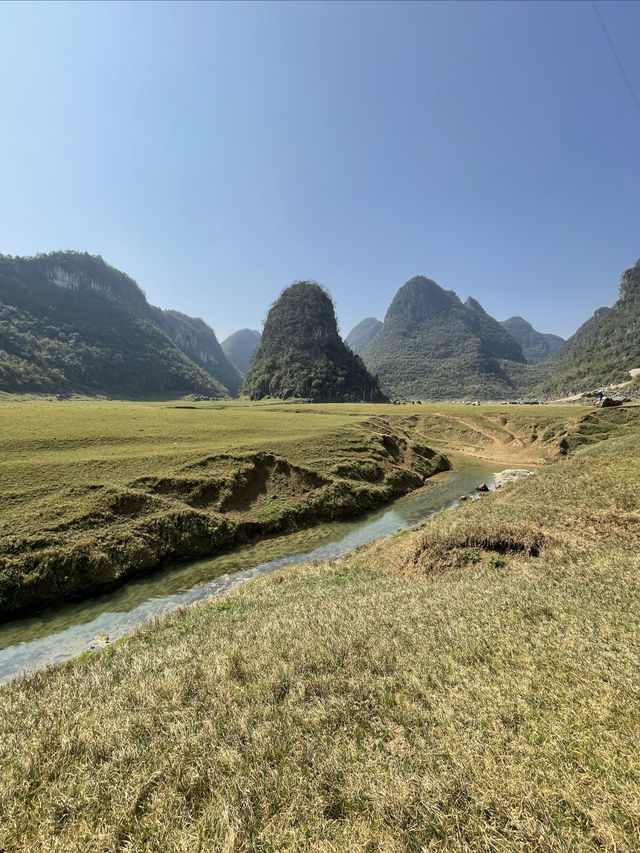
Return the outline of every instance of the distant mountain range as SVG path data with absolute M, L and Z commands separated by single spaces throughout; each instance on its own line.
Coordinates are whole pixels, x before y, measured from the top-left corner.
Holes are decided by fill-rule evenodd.
M 213 331 L 205 322 L 174 311 L 163 311 L 150 305 L 141 289 L 131 278 L 105 263 L 101 257 L 78 252 L 55 252 L 33 257 L 0 256 L 0 390 L 10 392 L 77 393 L 129 398 L 165 398 L 196 394 L 217 398 L 237 395 L 242 382 L 241 374 L 226 358 Z
M 473 299 L 462 302 L 454 292 L 445 290 L 432 280 L 417 275 L 400 288 L 389 306 L 381 327 L 360 354 L 369 371 L 379 376 L 382 389 L 394 396 L 428 398 L 493 397 L 515 392 L 515 387 L 504 362 L 526 365 L 526 361 L 520 346 L 508 332 Z
M 537 364 L 545 360 L 560 348 L 565 340 L 557 335 L 546 333 L 541 333 L 535 330 L 532 325 L 521 317 L 515 316 L 501 322 L 501 325 L 508 331 L 521 347 L 526 360 L 530 364 Z
M 348 348 L 339 336 L 333 303 L 327 292 L 315 282 L 303 281 L 293 284 L 284 290 L 269 312 L 265 324 L 260 345 L 252 357 L 250 368 L 245 378 L 243 391 L 253 399 L 260 399 L 268 396 L 282 398 L 305 398 L 320 402 L 381 401 L 385 399 L 375 379 L 368 373 L 361 359 Z
M 498 322 L 471 296 L 463 303 L 456 293 L 419 274 L 404 284 L 392 299 L 383 322 L 368 316 L 354 327 L 343 342 L 338 333 L 333 303 L 328 293 L 315 282 L 298 282 L 285 289 L 270 311 L 262 337 L 257 330 L 241 329 L 219 344 L 213 330 L 203 320 L 150 305 L 137 283 L 98 256 L 75 252 L 58 252 L 26 258 L 0 255 L 0 391 L 15 393 L 80 394 L 153 399 L 199 395 L 217 399 L 245 394 L 251 397 L 299 397 L 322 401 L 380 400 L 386 395 L 406 399 L 492 399 L 524 395 L 559 396 L 629 381 L 629 371 L 640 367 L 640 261 L 622 275 L 618 300 L 612 308 L 601 308 L 566 342 L 556 335 L 539 333 L 521 316 Z
M 257 330 L 243 329 L 232 334 L 221 343 L 222 348 L 229 361 L 239 369 L 242 373 L 246 373 L 249 369 L 250 361 L 252 355 L 256 348 L 260 345 L 261 339 L 261 334 Z

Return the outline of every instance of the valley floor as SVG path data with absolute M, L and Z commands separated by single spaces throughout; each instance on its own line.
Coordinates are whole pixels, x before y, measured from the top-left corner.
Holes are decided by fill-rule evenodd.
M 258 537 L 355 515 L 423 485 L 426 479 L 449 464 L 443 454 L 462 453 L 514 464 L 535 465 L 568 452 L 575 446 L 626 430 L 634 409 L 597 414 L 585 407 L 470 407 L 447 404 L 426 406 L 241 404 L 197 405 L 44 400 L 0 403 L 0 615 L 12 615 L 111 588 L 169 562 L 202 557 Z
M 445 457 L 420 442 L 412 418 L 392 418 L 374 406 L 320 411 L 309 406 L 211 405 L 73 402 L 63 403 L 41 401 L 0 405 L 0 499 L 4 508 L 0 520 L 0 615 L 14 614 L 107 589 L 168 562 L 202 557 L 267 534 L 299 528 L 315 522 L 353 516 L 422 485 L 427 477 L 449 466 Z
M 0 691 L 0 850 L 13 851 L 414 851 L 431 850 L 524 851 L 637 850 L 640 846 L 640 638 L 640 424 L 639 409 L 553 412 L 509 411 L 484 409 L 471 415 L 434 409 L 421 413 L 424 442 L 491 456 L 516 443 L 517 460 L 553 460 L 530 478 L 439 516 L 417 530 L 361 548 L 342 562 L 291 566 L 226 596 L 147 627 L 101 652 L 15 682 Z

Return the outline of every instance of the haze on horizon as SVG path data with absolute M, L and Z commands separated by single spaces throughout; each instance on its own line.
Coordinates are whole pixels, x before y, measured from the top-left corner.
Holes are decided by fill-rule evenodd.
M 0 84 L 5 122 L 0 142 L 0 164 L 5 201 L 0 216 L 0 253 L 19 255 L 69 248 L 96 253 L 137 280 L 153 304 L 204 318 L 222 339 L 241 327 L 259 328 L 272 301 L 293 280 L 309 278 L 321 282 L 334 297 L 343 336 L 366 315 L 382 318 L 397 289 L 414 274 L 424 274 L 465 298 L 471 294 L 499 321 L 518 313 L 540 330 L 568 336 L 600 306 L 615 302 L 619 277 L 639 257 L 640 116 L 590 2 L 304 3 L 7 3 L 0 5 Z M 632 88 L 640 93 L 640 4 L 610 1 L 598 7 Z

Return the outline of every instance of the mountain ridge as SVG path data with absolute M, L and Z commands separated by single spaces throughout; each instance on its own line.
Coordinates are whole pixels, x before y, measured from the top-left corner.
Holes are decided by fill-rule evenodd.
M 503 363 L 526 364 L 520 347 L 510 334 L 471 297 L 464 304 L 453 290 L 445 290 L 432 279 L 419 275 L 410 279 L 397 291 L 386 312 L 382 327 L 361 353 L 367 368 L 379 376 L 382 388 L 392 395 L 408 398 L 459 398 L 467 396 L 492 397 L 514 392 L 515 385 Z
M 542 393 L 574 393 L 592 390 L 597 387 L 621 383 L 629 380 L 629 371 L 640 367 L 640 259 L 635 264 L 624 272 L 621 277 L 617 300 L 611 308 L 601 307 L 543 364 L 545 375 L 536 387 Z
M 213 332 L 204 322 L 176 312 L 165 312 L 149 304 L 143 291 L 133 279 L 105 262 L 102 257 L 80 252 L 61 251 L 27 257 L 0 255 L 0 389 L 11 392 L 68 393 L 115 396 L 150 397 L 182 396 L 192 393 L 219 398 L 229 397 L 230 389 L 211 371 L 218 354 L 226 361 Z M 173 340 L 185 326 L 197 327 L 210 343 L 209 365 L 199 366 Z M 241 378 L 230 364 L 224 378 L 239 387 Z
M 212 328 L 202 318 L 195 318 L 172 309 L 154 309 L 161 313 L 157 323 L 168 335 L 177 347 L 183 352 L 196 364 L 222 383 L 234 398 L 238 394 L 242 384 L 242 377 L 237 367 L 230 362 L 223 350 Z
M 499 323 L 511 334 L 521 347 L 528 364 L 539 364 L 559 349 L 565 341 L 560 336 L 549 333 L 542 333 L 538 331 L 527 321 L 518 314 Z

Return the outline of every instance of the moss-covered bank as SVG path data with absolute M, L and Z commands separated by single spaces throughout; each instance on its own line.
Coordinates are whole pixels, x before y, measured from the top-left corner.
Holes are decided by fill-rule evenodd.
M 321 465 L 316 463 L 309 447 L 308 465 L 295 465 L 288 459 L 270 452 L 206 454 L 182 466 L 177 472 L 140 476 L 121 487 L 95 484 L 83 487 L 75 516 L 51 528 L 27 536 L 3 536 L 0 558 L 0 615 L 7 616 L 112 588 L 132 577 L 152 570 L 167 562 L 203 557 L 246 541 L 324 521 L 351 517 L 421 486 L 428 477 L 451 466 L 447 458 L 414 438 L 409 421 L 392 424 L 384 418 L 377 418 L 332 435 Z

